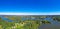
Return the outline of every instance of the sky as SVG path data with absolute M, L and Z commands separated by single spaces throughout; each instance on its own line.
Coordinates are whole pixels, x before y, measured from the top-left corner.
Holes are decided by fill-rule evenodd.
M 19 13 L 26 13 L 24 12 L 29 13 L 50 13 L 55 12 L 53 13 L 57 12 L 55 13 L 60 12 L 60 0 L 0 0 L 0 12 L 12 12 L 16 13 L 14 12 Z

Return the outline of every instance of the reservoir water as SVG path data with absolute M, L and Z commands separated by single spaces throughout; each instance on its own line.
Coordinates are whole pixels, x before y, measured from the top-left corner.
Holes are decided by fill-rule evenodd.
M 40 29 L 60 29 L 60 22 L 56 21 L 55 21 L 51 18 L 49 17 L 44 19 L 47 20 L 51 22 L 51 24 L 43 24 L 38 27 Z

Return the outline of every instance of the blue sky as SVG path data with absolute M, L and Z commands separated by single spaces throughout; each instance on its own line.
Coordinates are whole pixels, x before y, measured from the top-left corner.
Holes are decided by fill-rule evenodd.
M 28 13 L 32 12 L 30 13 L 36 13 L 34 12 L 39 13 L 45 13 L 56 12 L 60 12 L 60 0 L 0 0 L 0 12 L 21 12 L 19 13 L 23 12 L 27 12 L 25 13 L 30 12 Z

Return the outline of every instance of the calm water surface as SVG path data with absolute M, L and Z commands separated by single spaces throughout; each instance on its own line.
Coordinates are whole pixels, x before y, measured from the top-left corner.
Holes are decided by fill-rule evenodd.
M 43 24 L 39 26 L 39 29 L 60 29 L 60 22 L 56 21 L 55 22 L 52 18 L 48 17 L 50 18 L 45 18 L 45 20 L 47 20 L 51 22 L 51 24 Z

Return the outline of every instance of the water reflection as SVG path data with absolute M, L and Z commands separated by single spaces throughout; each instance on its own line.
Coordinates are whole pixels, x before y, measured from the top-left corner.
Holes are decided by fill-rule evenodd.
M 43 24 L 39 26 L 39 29 L 60 29 L 60 22 L 56 21 L 55 21 L 50 17 L 46 17 L 48 18 L 43 19 L 51 22 L 51 24 Z

